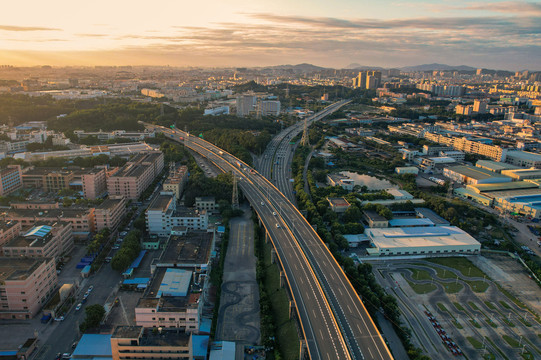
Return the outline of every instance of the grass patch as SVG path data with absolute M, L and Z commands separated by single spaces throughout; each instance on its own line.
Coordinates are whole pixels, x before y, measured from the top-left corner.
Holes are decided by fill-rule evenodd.
M 406 280 L 413 291 L 414 291 L 418 294 L 426 294 L 431 292 L 437 289 L 437 285 L 430 283 L 420 284 L 414 283 L 408 280 Z
M 487 275 L 477 267 L 469 260 L 463 257 L 449 257 L 447 258 L 431 258 L 426 260 L 436 264 L 453 268 L 461 272 L 463 276 L 476 277 L 482 277 Z
M 469 320 L 472 325 L 477 328 L 482 328 L 482 327 L 478 322 L 473 319 L 471 319 Z
M 484 360 L 494 360 L 496 359 L 494 355 L 491 353 L 486 353 L 483 357 Z
M 511 309 L 510 305 L 508 304 L 504 301 L 499 301 L 502 306 L 507 309 Z
M 468 302 L 468 303 L 471 308 L 476 311 L 479 311 L 479 309 L 476 304 L 471 301 Z
M 454 306 L 458 309 L 457 310 L 461 311 L 465 311 L 464 307 L 460 304 L 456 302 L 453 302 Z
M 264 286 L 270 300 L 272 307 L 272 311 L 273 321 L 276 326 L 275 332 L 279 348 L 284 359 L 295 359 L 298 357 L 299 345 L 299 339 L 294 319 L 289 319 L 289 300 L 286 291 L 280 287 L 280 272 L 277 264 L 271 264 L 270 259 L 271 245 L 266 243 L 264 261 L 266 268 L 265 273 Z
M 449 283 L 445 283 L 441 282 L 439 283 L 443 286 L 446 293 L 456 293 L 463 289 L 463 285 L 460 283 L 455 282 Z
M 492 310 L 497 310 L 497 309 L 492 302 L 486 301 L 484 302 L 487 307 Z
M 530 359 L 533 360 L 535 359 L 534 355 L 530 352 L 526 350 L 526 351 L 523 352 L 525 353 L 521 353 L 521 356 L 523 359 L 530 360 Z
M 408 268 L 412 273 L 412 278 L 416 280 L 432 280 L 432 277 L 428 271 L 414 268 Z
M 443 303 L 437 303 L 438 308 L 442 311 L 449 312 L 448 310 Z M 541 333 L 539 336 L 541 337 Z
M 501 355 L 503 359 L 508 359 L 505 355 L 499 348 L 490 338 L 486 337 L 485 338 L 486 342 L 490 343 L 493 348 Z
M 431 268 L 435 270 L 437 274 L 438 277 L 442 279 L 456 279 L 456 275 L 451 271 L 435 266 L 428 266 Z
M 464 280 L 471 288 L 473 292 L 480 293 L 484 292 L 488 289 L 489 285 L 490 284 L 486 282 L 481 280 Z
M 475 349 L 481 349 L 483 348 L 483 344 L 481 342 L 476 339 L 472 337 L 467 337 L 467 339 L 472 345 Z
M 503 339 L 512 347 L 514 348 L 518 348 L 520 346 L 519 341 L 518 341 L 511 337 L 507 335 L 502 335 Z

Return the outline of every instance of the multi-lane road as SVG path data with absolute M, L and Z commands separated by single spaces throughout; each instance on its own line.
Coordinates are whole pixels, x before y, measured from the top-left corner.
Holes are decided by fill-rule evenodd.
M 309 355 L 311 359 L 392 359 L 391 354 L 360 299 L 335 259 L 310 225 L 288 198 L 263 176 L 236 158 L 202 139 L 190 136 L 182 131 L 153 126 L 173 140 L 183 142 L 186 146 L 207 158 L 224 171 L 233 173 L 240 178 L 239 185 L 250 202 L 259 215 L 272 241 L 288 282 L 297 312 Z

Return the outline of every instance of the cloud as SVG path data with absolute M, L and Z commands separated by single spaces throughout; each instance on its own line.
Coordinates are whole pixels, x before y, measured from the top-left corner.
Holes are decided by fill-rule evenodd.
M 507 2 L 497 2 L 478 4 L 474 4 L 463 7 L 454 7 L 455 9 L 464 10 L 486 11 L 493 12 L 499 12 L 509 14 L 520 14 L 524 13 L 530 15 L 541 16 L 541 3 L 528 2 L 520 1 L 509 1 Z
M 32 27 L 16 26 L 4 25 L 0 25 L 0 30 L 7 31 L 21 32 L 32 31 L 59 31 L 62 30 L 57 28 L 39 27 Z

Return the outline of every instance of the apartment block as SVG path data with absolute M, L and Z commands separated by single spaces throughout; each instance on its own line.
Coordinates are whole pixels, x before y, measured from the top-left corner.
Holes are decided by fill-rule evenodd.
M 209 337 L 205 335 L 195 335 L 168 329 L 160 328 L 157 332 L 140 326 L 118 326 L 114 329 L 111 339 L 112 360 L 136 359 L 145 360 L 163 359 L 196 360 L 206 360 L 209 343 Z
M 170 194 L 159 194 L 152 202 L 146 211 L 146 225 L 147 229 L 151 235 L 166 236 L 170 236 L 172 228 L 181 226 L 189 230 L 205 230 L 208 226 L 208 214 L 205 210 L 200 211 L 195 209 L 181 208 L 177 208 L 175 196 Z
M 54 259 L 50 258 L 16 258 L 0 257 L 0 318 L 5 319 L 30 319 L 40 312 L 42 307 L 55 292 L 58 283 Z
M 482 155 L 490 158 L 496 161 L 505 161 L 508 153 L 508 150 L 497 145 L 486 144 L 482 142 L 470 140 L 464 137 L 458 137 L 444 136 L 439 134 L 425 133 L 425 138 L 431 141 L 445 145 L 452 146 L 455 150 Z
M 0 249 L 7 243 L 11 240 L 18 236 L 21 231 L 22 231 L 22 227 L 21 222 L 13 220 L 7 220 L 3 219 L 0 223 Z
M 105 168 L 94 168 L 85 173 L 81 174 L 82 189 L 84 198 L 93 200 L 103 196 L 107 190 L 107 181 Z
M 95 223 L 94 227 L 95 231 L 99 231 L 105 228 L 109 228 L 111 231 L 115 231 L 118 227 L 126 214 L 126 200 L 124 196 L 112 196 L 104 201 L 104 202 L 95 208 L 94 213 L 94 219 Z
M 9 194 L 23 187 L 22 176 L 22 171 L 20 165 L 10 165 L 6 167 L 8 168 L 0 169 L 0 196 L 4 196 Z
M 23 186 L 26 188 L 38 188 L 48 192 L 55 192 L 64 189 L 68 189 L 74 177 L 73 171 L 69 170 L 62 170 L 47 168 L 30 168 L 22 174 Z
M 55 222 L 53 223 L 47 222 L 34 226 L 21 235 L 14 238 L 8 242 L 3 247 L 3 253 L 5 257 L 14 257 L 37 258 L 43 257 L 52 258 L 58 261 L 62 255 L 71 253 L 74 247 L 72 227 L 70 223 L 66 222 Z
M 181 167 L 171 169 L 168 178 L 164 181 L 163 186 L 163 190 L 168 192 L 172 192 L 177 200 L 181 198 L 183 190 L 188 178 L 188 170 L 187 166 L 179 166 Z
M 264 116 L 279 116 L 280 112 L 280 101 L 276 100 L 262 100 L 260 105 L 261 107 L 261 115 Z
M 119 195 L 124 196 L 128 199 L 136 200 L 160 173 L 163 169 L 164 163 L 164 157 L 162 152 L 158 151 L 152 151 L 139 154 L 134 158 L 128 162 L 118 171 L 107 179 L 107 187 L 109 195 Z
M 94 208 L 86 209 L 55 209 L 39 211 L 31 209 L 15 209 L 6 210 L 6 217 L 21 222 L 23 228 L 28 227 L 45 222 L 67 222 L 71 223 L 74 238 L 79 239 L 86 239 L 94 229 Z

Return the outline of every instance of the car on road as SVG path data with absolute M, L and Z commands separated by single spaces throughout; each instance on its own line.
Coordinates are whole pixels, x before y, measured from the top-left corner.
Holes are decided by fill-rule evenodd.
M 80 303 L 76 306 L 75 310 L 78 311 L 81 309 L 82 305 L 82 303 Z
M 128 232 L 124 231 L 120 233 L 120 236 L 124 237 L 125 235 L 126 237 L 127 233 Z
M 89 294 L 93 289 L 94 288 L 93 285 L 90 285 L 87 291 Z
M 120 246 L 116 245 L 112 247 L 112 250 L 116 250 L 120 249 Z
M 273 216 L 277 216 L 276 212 L 272 212 Z
M 279 228 L 281 227 L 280 224 L 276 223 L 276 227 Z
M 60 360 L 62 358 L 62 354 L 61 353 L 57 353 L 56 358 L 55 356 L 55 360 Z
M 112 259 L 112 257 L 106 257 L 105 260 L 106 263 L 109 263 Z
M 61 317 L 57 317 L 53 320 L 61 322 L 62 320 L 63 322 L 65 318 L 63 317 L 65 316 L 59 316 Z
M 264 206 L 266 204 L 263 202 L 261 202 L 261 206 Z

